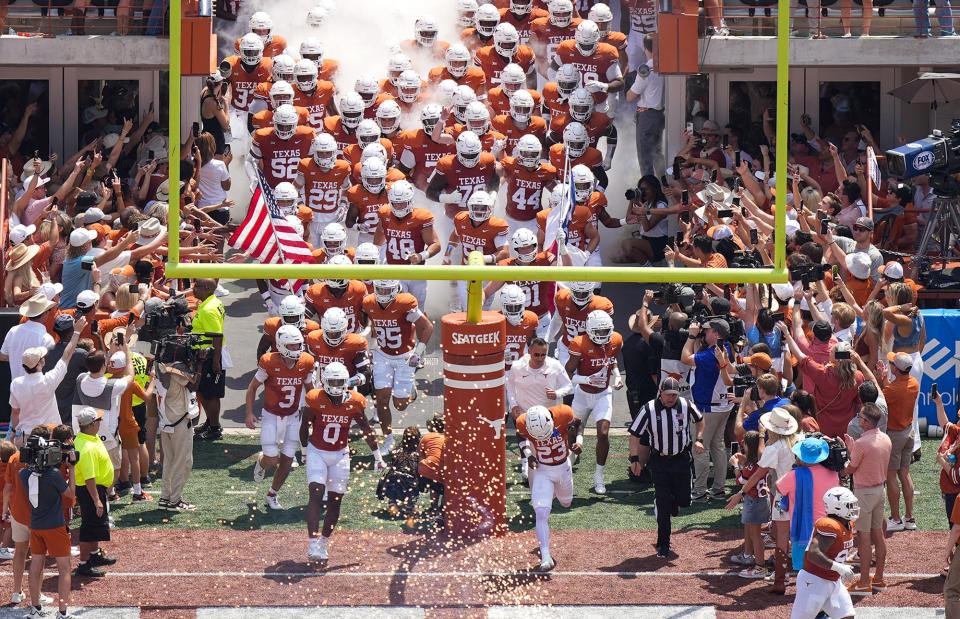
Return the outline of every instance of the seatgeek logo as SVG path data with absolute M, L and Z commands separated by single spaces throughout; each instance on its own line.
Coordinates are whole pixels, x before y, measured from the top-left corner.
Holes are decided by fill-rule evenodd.
M 474 345 L 485 344 L 498 345 L 500 342 L 500 331 L 496 331 L 488 333 L 480 334 L 452 333 L 452 343 L 459 345 Z
M 955 387 L 960 380 L 960 341 L 956 341 L 949 344 L 942 344 L 937 338 L 928 340 L 923 349 L 922 354 L 924 365 L 924 375 L 932 382 L 939 382 L 938 386 L 944 406 L 948 409 L 956 405 L 957 397 Z M 922 387 L 919 396 L 921 404 L 925 406 L 934 406 L 929 386 Z

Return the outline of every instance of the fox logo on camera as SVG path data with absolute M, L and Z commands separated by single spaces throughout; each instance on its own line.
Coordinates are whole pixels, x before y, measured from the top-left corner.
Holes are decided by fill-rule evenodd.
M 941 168 L 947 166 L 949 145 L 945 137 L 933 136 L 909 143 L 895 149 L 888 150 L 886 154 L 889 170 L 892 176 L 902 179 L 908 179 L 921 174 L 927 174 L 931 168 Z

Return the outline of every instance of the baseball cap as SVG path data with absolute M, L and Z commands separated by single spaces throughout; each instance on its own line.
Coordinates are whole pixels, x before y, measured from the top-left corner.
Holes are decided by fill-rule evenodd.
M 16 245 L 22 243 L 32 234 L 36 231 L 36 226 L 32 225 L 26 226 L 19 224 L 12 227 L 9 232 L 9 240 L 12 245 Z
M 47 349 L 43 347 L 32 347 L 24 351 L 22 355 L 22 365 L 31 369 L 35 368 L 38 364 L 47 354 Z
M 98 235 L 96 231 L 85 229 L 87 228 L 76 228 L 70 233 L 69 242 L 72 247 L 80 247 L 95 240 Z
M 913 367 L 913 359 L 909 354 L 902 352 L 887 352 L 887 360 L 900 370 L 903 371 L 907 371 Z
M 676 378 L 668 377 L 662 380 L 660 384 L 660 394 L 674 394 L 679 395 L 681 388 L 679 381 Z
M 830 339 L 833 333 L 831 325 L 825 320 L 818 320 L 813 323 L 812 332 L 815 337 L 822 342 L 828 342 Z
M 84 212 L 93 207 L 99 203 L 99 198 L 95 192 L 85 191 L 79 194 L 76 199 L 76 203 L 78 212 Z
M 102 144 L 105 149 L 112 149 L 120 140 L 119 134 L 115 133 L 109 133 L 103 137 Z M 125 137 L 123 140 L 124 143 L 129 143 L 130 139 L 129 137 Z
M 118 351 L 113 354 L 110 358 L 109 363 L 110 368 L 115 369 L 120 369 L 125 368 L 127 364 L 126 355 L 122 351 Z
M 83 219 L 84 225 L 90 225 L 102 221 L 105 217 L 105 215 L 101 209 L 96 207 L 92 207 L 85 211 L 83 215 Z
M 46 295 L 48 299 L 54 299 L 57 295 L 61 294 L 64 286 L 60 283 L 45 282 L 40 286 L 38 291 Z
M 80 409 L 76 414 L 76 420 L 79 427 L 87 426 L 102 418 L 104 414 L 102 410 L 87 406 Z
M 862 227 L 870 230 L 874 230 L 874 222 L 870 217 L 858 217 L 854 224 L 854 227 Z
M 792 239 L 800 229 L 799 223 L 794 220 L 790 220 L 788 219 L 785 223 L 786 238 Z
M 715 330 L 719 338 L 725 339 L 729 337 L 730 329 L 728 322 L 723 319 L 718 318 L 712 320 L 707 323 L 707 328 Z
M 82 290 L 77 296 L 76 302 L 78 307 L 86 309 L 94 306 L 98 303 L 100 298 L 98 294 L 91 290 Z
M 786 283 L 772 284 L 773 293 L 780 302 L 787 302 L 794 296 L 794 289 L 792 284 Z
M 692 287 L 684 286 L 679 290 L 678 299 L 679 305 L 684 308 L 688 308 L 693 306 L 696 300 L 696 294 Z
M 871 265 L 871 260 L 868 254 L 864 252 L 855 252 L 846 256 L 845 260 L 848 271 L 856 278 L 862 280 L 868 279 L 870 275 Z
M 74 328 L 75 324 L 74 316 L 70 314 L 59 314 L 54 321 L 54 331 L 60 332 L 67 331 Z
M 767 354 L 762 352 L 758 352 L 743 358 L 743 362 L 756 368 L 766 371 L 771 369 L 772 365 L 772 358 Z
M 904 277 L 904 273 L 902 265 L 896 261 L 892 261 L 880 268 L 880 271 L 887 280 L 896 281 L 901 281 Z

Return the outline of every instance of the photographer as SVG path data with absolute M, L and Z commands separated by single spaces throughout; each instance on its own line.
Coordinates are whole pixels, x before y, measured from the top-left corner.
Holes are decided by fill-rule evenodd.
M 742 393 L 736 421 L 736 433 L 738 437 L 749 431 L 760 431 L 759 425 L 761 416 L 777 407 L 783 407 L 791 403 L 789 399 L 780 396 L 780 380 L 773 373 L 765 373 L 756 378 L 755 383 L 750 389 Z
M 197 388 L 197 396 L 206 416 L 205 422 L 196 428 L 197 437 L 206 440 L 218 440 L 223 437 L 220 422 L 221 399 L 225 396 L 225 372 L 222 366 L 222 357 L 225 309 L 222 302 L 215 296 L 217 281 L 213 279 L 196 279 L 193 285 L 193 291 L 198 303 L 192 322 L 192 333 L 204 336 L 203 343 L 198 346 L 199 349 L 210 349 L 211 353 L 204 358 L 204 364 Z
M 74 483 L 74 466 L 77 454 L 71 450 L 67 454 L 61 451 L 62 445 L 56 441 L 49 441 L 39 436 L 31 437 L 21 455 L 26 458 L 32 456 L 25 469 L 18 472 L 22 486 L 31 507 L 30 524 L 30 547 L 32 555 L 29 577 L 29 585 L 32 608 L 28 616 L 43 616 L 40 593 L 47 556 L 53 557 L 56 561 L 58 572 L 59 618 L 66 618 L 71 588 L 70 560 L 71 556 L 71 543 L 64 516 L 64 499 L 71 503 L 75 496 Z M 66 462 L 67 478 L 62 475 L 59 467 L 62 462 Z
M 116 559 L 106 556 L 100 548 L 100 543 L 110 541 L 109 513 L 107 493 L 114 480 L 114 464 L 100 436 L 103 411 L 84 405 L 75 412 L 74 421 L 80 427 L 74 443 L 79 455 L 75 468 L 76 498 L 81 512 L 81 523 L 79 529 L 80 563 L 75 572 L 77 576 L 101 577 L 106 575 L 99 567 L 116 564 Z
M 205 86 L 201 94 L 201 118 L 203 131 L 213 136 L 216 145 L 215 152 L 218 157 L 225 154 L 226 146 L 229 141 L 230 125 L 230 119 L 227 111 L 225 94 L 229 84 L 217 70 L 207 78 Z
M 626 219 L 622 223 L 635 223 L 640 225 L 640 229 L 634 232 L 634 236 L 621 241 L 622 257 L 614 262 L 648 264 L 665 260 L 664 250 L 668 242 L 669 214 L 667 200 L 659 180 L 653 175 L 644 175 L 637 184 L 637 189 L 628 189 L 625 196 L 629 202 Z
M 157 508 L 172 512 L 191 511 L 196 507 L 182 498 L 182 492 L 189 478 L 193 464 L 193 438 L 192 427 L 199 412 L 195 390 L 200 379 L 198 366 L 206 362 L 199 359 L 192 370 L 183 360 L 167 364 L 157 359 L 154 369 L 156 377 L 151 383 L 157 389 L 160 442 L 164 458 L 162 472 L 162 489 Z

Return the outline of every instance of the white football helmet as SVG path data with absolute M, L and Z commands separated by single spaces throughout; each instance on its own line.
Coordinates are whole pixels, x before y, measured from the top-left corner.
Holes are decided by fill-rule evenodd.
M 380 159 L 384 164 L 386 166 L 388 162 L 387 160 L 388 156 L 387 152 L 383 145 L 378 141 L 365 145 L 362 151 L 360 161 L 361 164 L 369 158 L 374 157 Z
M 495 6 L 491 4 L 482 4 L 476 12 L 474 23 L 477 33 L 482 36 L 487 38 L 493 35 L 495 29 L 500 21 L 500 17 L 499 12 Z
M 298 329 L 303 328 L 305 323 L 305 306 L 303 301 L 300 297 L 291 294 L 286 296 L 282 299 L 278 309 L 278 313 L 282 321 L 286 325 L 291 325 Z
M 597 25 L 602 37 L 609 31 L 613 18 L 613 14 L 609 6 L 604 3 L 595 3 L 590 9 L 588 15 L 588 20 L 593 21 Z
M 380 91 L 379 83 L 373 75 L 369 74 L 362 74 L 355 82 L 355 89 L 360 95 L 363 100 L 365 109 L 371 107 L 375 102 L 376 98 Z
M 452 99 L 453 113 L 456 119 L 461 123 L 466 123 L 465 113 L 468 105 L 472 102 L 477 101 L 476 95 L 471 87 L 466 85 L 461 85 L 456 88 L 453 94 Z
M 271 87 L 269 93 L 272 108 L 276 109 L 282 105 L 287 104 L 292 105 L 295 95 L 294 90 L 289 81 L 281 80 L 275 82 Z
M 331 222 L 326 225 L 322 231 L 320 239 L 324 250 L 328 257 L 344 254 L 346 248 L 347 236 L 346 231 L 342 224 L 335 222 Z
M 349 320 L 343 309 L 338 307 L 331 307 L 326 310 L 321 318 L 321 323 L 322 337 L 327 344 L 332 347 L 336 347 L 340 345 L 346 337 L 349 326 Z
M 515 326 L 520 324 L 524 314 L 526 303 L 526 296 L 521 288 L 515 284 L 507 284 L 502 287 L 500 297 L 502 312 L 508 322 Z
M 405 103 L 412 103 L 416 102 L 421 93 L 422 82 L 420 77 L 415 70 L 410 69 L 402 72 L 398 78 L 397 83 L 398 98 Z
M 466 74 L 471 58 L 470 53 L 464 45 L 460 43 L 454 43 L 446 50 L 444 58 L 447 71 L 456 78 L 460 78 Z
M 495 195 L 481 190 L 473 192 L 469 197 L 468 204 L 469 218 L 476 223 L 481 223 L 488 220 L 492 216 L 495 200 Z
M 510 12 L 517 16 L 528 15 L 532 9 L 532 0 L 510 0 L 509 7 Z
M 343 126 L 349 129 L 356 129 L 363 118 L 363 111 L 365 107 L 365 103 L 360 94 L 354 91 L 348 91 L 341 96 L 339 102 L 340 119 Z
M 334 167 L 337 155 L 337 144 L 333 136 L 327 133 L 321 133 L 316 135 L 311 145 L 311 153 L 316 163 L 321 170 L 328 171 Z
M 308 11 L 306 17 L 306 22 L 309 27 L 314 28 L 320 28 L 323 24 L 328 16 L 327 10 L 321 6 L 315 6 Z
M 589 145 L 589 136 L 584 125 L 579 122 L 571 122 L 564 128 L 563 135 L 563 143 L 570 157 L 574 159 L 581 157 L 586 151 Z
M 401 110 L 396 101 L 392 99 L 388 99 L 380 104 L 377 108 L 375 115 L 377 124 L 379 125 L 382 134 L 391 135 L 399 129 Z
M 382 134 L 380 126 L 375 120 L 365 118 L 358 123 L 356 130 L 357 144 L 363 148 L 372 143 L 376 142 L 380 139 Z
M 296 63 L 294 70 L 297 87 L 303 92 L 310 92 L 316 89 L 318 76 L 318 69 L 316 63 L 307 59 L 302 59 Z
M 348 266 L 352 264 L 350 258 L 346 255 L 342 253 L 331 257 L 327 260 L 327 265 L 333 265 Z M 339 289 L 343 289 L 347 287 L 349 280 L 344 278 L 340 279 L 329 278 L 324 281 L 328 287 Z
M 243 64 L 250 66 L 258 65 L 262 61 L 264 49 L 264 44 L 259 36 L 251 32 L 243 36 L 240 41 L 239 50 Z
M 533 97 L 528 90 L 524 89 L 515 91 L 510 97 L 509 102 L 510 115 L 517 123 L 525 123 L 530 121 L 533 111 L 535 103 Z
M 466 28 L 474 26 L 474 20 L 478 7 L 477 0 L 457 0 L 457 6 L 458 18 L 457 23 L 460 28 Z
M 554 429 L 554 422 L 551 412 L 544 406 L 540 405 L 536 405 L 529 408 L 524 415 L 527 434 L 536 441 L 544 441 L 548 439 L 553 435 Z
M 360 244 L 356 247 L 355 258 L 356 264 L 378 264 L 380 261 L 380 256 L 379 249 L 373 243 L 365 242 Z
M 495 50 L 501 56 L 507 58 L 512 58 L 517 51 L 520 44 L 520 37 L 518 32 L 513 24 L 507 23 L 502 23 L 497 25 L 493 33 Z
M 501 85 L 503 92 L 509 95 L 523 88 L 526 82 L 526 75 L 522 68 L 517 63 L 508 63 L 500 73 Z
M 350 378 L 349 373 L 345 365 L 339 362 L 335 361 L 324 366 L 321 372 L 321 380 L 324 392 L 332 398 L 340 398 L 348 391 L 347 384 Z
M 424 130 L 427 134 L 431 134 L 442 116 L 442 108 L 439 104 L 431 103 L 426 105 L 421 109 L 420 116 L 421 123 Z
M 364 188 L 372 194 L 377 194 L 384 190 L 387 170 L 385 164 L 377 158 L 370 158 L 362 163 L 361 170 L 361 181 Z
M 388 192 L 388 197 L 394 216 L 402 218 L 411 213 L 413 209 L 414 189 L 413 185 L 409 182 L 405 180 L 399 180 L 391 185 Z
M 303 352 L 304 343 L 304 339 L 303 335 L 298 327 L 291 324 L 283 324 L 277 331 L 276 336 L 276 343 L 278 351 L 282 357 L 293 360 L 298 360 Z
M 606 311 L 600 310 L 594 310 L 588 314 L 585 327 L 585 331 L 589 339 L 594 343 L 598 345 L 606 345 L 611 340 L 614 326 L 612 318 Z
M 569 282 L 569 288 L 574 302 L 579 306 L 586 306 L 593 299 L 595 286 L 597 285 L 593 282 L 576 281 L 578 282 Z
M 386 280 L 374 280 L 373 284 L 377 302 L 383 306 L 387 305 L 393 301 L 400 292 L 401 288 L 399 281 L 394 279 L 388 279 Z
M 580 22 L 575 31 L 575 43 L 578 50 L 583 56 L 591 56 L 596 50 L 601 38 L 601 34 L 598 25 L 591 20 L 587 19 Z
M 388 80 L 394 87 L 398 86 L 398 79 L 401 73 L 413 67 L 412 59 L 405 54 L 402 53 L 392 54 L 388 62 Z
M 549 22 L 555 27 L 560 28 L 566 28 L 571 24 L 573 16 L 573 6 L 571 0 L 551 0 L 548 5 Z
M 456 146 L 457 158 L 461 164 L 468 168 L 472 168 L 477 166 L 479 162 L 482 149 L 482 144 L 480 138 L 472 131 L 466 130 L 459 135 L 456 141 Z
M 481 101 L 474 101 L 467 105 L 464 115 L 466 128 L 478 135 L 484 135 L 490 130 L 490 116 L 488 108 Z
M 423 47 L 431 47 L 436 42 L 439 28 L 437 20 L 432 16 L 425 15 L 418 18 L 415 22 L 415 37 L 418 44 Z
M 270 44 L 272 40 L 273 21 L 268 13 L 260 11 L 254 13 L 249 19 L 248 23 L 250 32 L 259 36 L 265 47 Z
M 841 486 L 837 486 L 828 490 L 823 498 L 826 515 L 834 515 L 848 521 L 854 521 L 858 519 L 860 511 L 859 501 L 852 491 L 845 487 Z
M 525 264 L 530 264 L 536 259 L 538 242 L 535 234 L 527 228 L 520 227 L 514 232 L 511 241 L 511 247 L 517 256 L 518 262 Z
M 299 119 L 299 115 L 293 105 L 285 104 L 276 108 L 273 117 L 273 123 L 275 130 L 277 136 L 284 140 L 288 140 L 295 134 Z
M 581 123 L 587 122 L 593 113 L 594 107 L 594 100 L 591 94 L 584 88 L 578 88 L 568 97 L 568 107 L 571 117 L 575 120 Z
M 281 54 L 273 58 L 272 63 L 272 74 L 274 82 L 284 81 L 292 83 L 294 79 L 295 62 L 293 58 L 285 54 Z
M 300 45 L 299 51 L 301 59 L 305 59 L 313 61 L 318 68 L 322 66 L 324 53 L 324 48 L 322 43 L 317 37 L 308 37 Z
M 567 63 L 560 66 L 555 77 L 558 87 L 558 91 L 561 96 L 565 98 L 570 96 L 575 90 L 581 86 L 582 79 L 579 70 L 572 64 Z
M 441 106 L 450 108 L 453 104 L 453 98 L 457 88 L 459 87 L 456 81 L 449 79 L 443 79 L 437 87 L 436 92 L 436 97 L 437 101 Z
M 284 215 L 291 214 L 295 214 L 299 193 L 296 187 L 292 183 L 284 181 L 278 184 L 274 190 L 274 199 L 278 207 Z
M 295 234 L 299 237 L 304 237 L 304 228 L 302 223 L 298 217 L 294 214 L 290 214 L 285 216 L 285 222 L 294 230 Z
M 522 166 L 532 170 L 539 166 L 542 155 L 542 145 L 539 139 L 535 136 L 531 134 L 525 134 L 518 140 L 516 148 L 517 158 Z
M 593 192 L 595 187 L 595 177 L 591 170 L 586 165 L 578 164 L 573 167 L 571 172 L 572 176 L 576 201 L 579 204 L 583 204 L 589 199 Z

